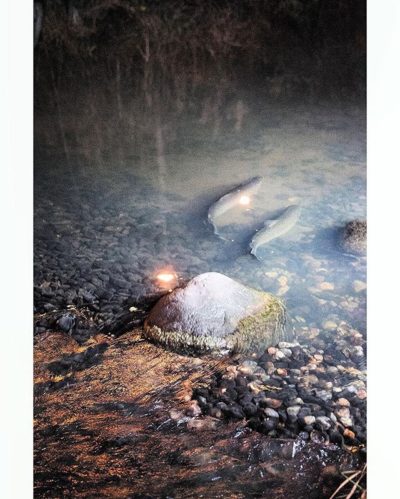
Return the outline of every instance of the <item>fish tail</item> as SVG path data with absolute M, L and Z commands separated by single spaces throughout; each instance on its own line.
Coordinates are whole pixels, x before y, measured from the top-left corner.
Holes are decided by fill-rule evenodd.
M 261 261 L 262 260 L 258 257 L 257 252 L 257 248 L 251 247 L 250 254 L 254 256 L 257 260 Z
M 232 242 L 235 240 L 228 239 L 224 237 L 215 229 L 214 232 L 215 235 L 219 238 L 225 241 Z

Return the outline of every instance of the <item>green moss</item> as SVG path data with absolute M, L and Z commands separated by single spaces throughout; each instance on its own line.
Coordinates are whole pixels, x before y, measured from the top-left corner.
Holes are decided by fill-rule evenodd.
M 156 326 L 150 326 L 145 323 L 144 332 L 145 337 L 170 349 L 175 351 L 179 351 L 186 354 L 209 353 L 224 353 L 229 351 L 230 349 L 225 338 L 217 338 L 210 336 L 196 336 L 189 332 L 175 331 L 164 331 Z
M 260 351 L 283 340 L 289 339 L 289 335 L 286 329 L 286 309 L 283 303 L 272 295 L 266 294 L 264 308 L 259 312 L 240 321 L 233 335 L 231 345 L 232 351 L 244 353 L 256 351 Z

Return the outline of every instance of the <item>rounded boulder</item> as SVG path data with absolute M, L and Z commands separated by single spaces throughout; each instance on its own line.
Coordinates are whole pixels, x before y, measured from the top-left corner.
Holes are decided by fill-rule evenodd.
M 183 287 L 174 290 L 160 299 L 152 309 L 144 325 L 144 333 L 147 338 L 174 350 L 186 353 L 211 353 L 224 354 L 230 352 L 257 353 L 281 341 L 290 341 L 293 336 L 292 329 L 285 326 L 287 320 L 285 306 L 279 299 L 271 294 L 250 288 L 220 273 L 210 272 L 195 277 Z
M 342 247 L 346 252 L 358 255 L 365 255 L 367 250 L 367 222 L 360 220 L 354 220 L 349 222 L 348 222 L 344 228 L 342 236 Z

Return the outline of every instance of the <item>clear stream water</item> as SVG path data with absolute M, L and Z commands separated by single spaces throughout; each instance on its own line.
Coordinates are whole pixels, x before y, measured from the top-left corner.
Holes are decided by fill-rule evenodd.
M 365 113 L 357 107 L 260 107 L 256 126 L 251 124 L 251 115 L 245 115 L 243 129 L 227 123 L 213 140 L 202 140 L 203 124 L 189 126 L 174 144 L 159 138 L 153 155 L 129 148 L 111 150 L 102 155 L 101 163 L 81 155 L 78 150 L 68 150 L 68 160 L 51 151 L 36 156 L 35 173 L 36 284 L 40 286 L 43 282 L 74 283 L 79 273 L 91 279 L 96 272 L 111 263 L 123 265 L 123 277 L 130 280 L 130 287 L 121 291 L 114 287 L 115 293 L 138 296 L 146 290 L 155 274 L 166 267 L 172 268 L 183 281 L 205 271 L 218 271 L 253 287 L 275 293 L 284 299 L 299 334 L 312 327 L 321 328 L 327 320 L 337 323 L 343 320 L 365 332 L 366 314 L 366 258 L 343 254 L 338 243 L 340 229 L 351 219 L 366 217 Z M 250 207 L 237 207 L 218 220 L 220 231 L 229 241 L 218 239 L 207 222 L 207 210 L 211 203 L 237 185 L 256 175 L 264 177 L 261 188 L 251 201 Z M 302 206 L 300 221 L 290 232 L 266 245 L 259 253 L 261 261 L 250 255 L 248 244 L 254 231 L 294 203 Z M 54 256 L 43 260 L 43 239 L 62 246 Z M 89 268 L 93 261 L 100 262 L 95 271 Z M 60 267 L 58 255 L 64 255 L 64 262 Z

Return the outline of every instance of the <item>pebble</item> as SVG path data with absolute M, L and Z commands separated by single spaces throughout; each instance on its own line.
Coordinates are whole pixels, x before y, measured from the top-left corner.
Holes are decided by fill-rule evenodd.
M 199 416 L 202 412 L 202 411 L 199 405 L 196 400 L 192 400 L 189 406 L 186 411 L 186 414 L 189 416 L 194 417 Z
M 303 419 L 305 425 L 313 425 L 315 423 L 316 419 L 314 416 L 310 415 L 306 416 Z
M 282 400 L 270 398 L 266 398 L 265 400 L 265 404 L 269 407 L 275 409 L 280 408 L 282 405 Z
M 325 281 L 324 281 L 319 284 L 319 289 L 323 291 L 330 291 L 334 290 L 334 285 L 332 283 Z
M 289 291 L 290 287 L 288 286 L 282 286 L 277 290 L 276 295 L 279 296 L 283 296 Z
M 335 375 L 339 372 L 337 367 L 333 366 L 329 366 L 327 369 L 327 373 L 334 375 Z
M 362 400 L 366 399 L 367 397 L 367 393 L 365 389 L 361 389 L 357 391 L 357 397 Z
M 177 421 L 184 418 L 184 415 L 182 411 L 178 411 L 178 410 L 173 409 L 169 411 L 169 416 L 172 420 Z
M 329 331 L 331 330 L 335 330 L 338 326 L 334 321 L 328 320 L 322 323 L 322 328 Z
M 328 430 L 331 428 L 332 424 L 332 423 L 331 419 L 326 416 L 320 416 L 316 418 L 316 422 L 320 424 L 323 430 Z
M 317 376 L 312 374 L 311 374 L 304 376 L 302 379 L 302 383 L 306 385 L 313 385 L 318 384 L 319 380 Z
M 287 286 L 288 280 L 287 276 L 281 275 L 283 276 L 281 276 L 277 279 L 280 285 L 280 286 L 284 287 Z
M 352 421 L 349 408 L 347 407 L 341 407 L 340 409 L 335 411 L 335 414 L 338 418 L 341 423 L 345 426 L 352 426 Z
M 346 427 L 343 433 L 343 436 L 349 438 L 354 439 L 355 437 L 355 433 L 347 428 Z
M 279 418 L 279 416 L 278 412 L 273 409 L 268 407 L 269 408 L 264 409 L 264 414 L 265 412 L 266 416 L 274 418 Z
M 344 321 L 335 320 L 329 315 L 325 322 L 331 321 L 335 326 L 330 334 L 328 329 L 304 346 L 282 342 L 277 346 L 270 347 L 257 361 L 253 358 L 243 361 L 239 355 L 235 361 L 242 362 L 228 373 L 231 379 L 227 379 L 226 375 L 215 374 L 217 381 L 204 395 L 207 400 L 199 404 L 204 414 L 223 418 L 244 419 L 243 424 L 247 424 L 252 430 L 259 431 L 269 436 L 287 439 L 300 438 L 321 443 L 332 442 L 342 446 L 344 430 L 348 428 L 346 445 L 358 445 L 357 442 L 365 443 L 365 375 L 359 369 L 360 359 L 364 359 L 364 339 Z M 196 392 L 198 401 L 203 393 Z M 261 383 L 261 377 L 267 381 Z M 356 345 L 353 338 L 357 338 Z
M 73 327 L 75 325 L 76 319 L 75 315 L 74 315 L 70 313 L 66 313 L 58 319 L 57 323 L 61 330 L 65 332 L 69 332 Z
M 299 347 L 299 345 L 298 343 L 288 342 L 279 342 L 278 345 L 279 349 L 283 349 L 287 348 L 290 349 L 295 347 Z
M 298 405 L 294 406 L 291 406 L 286 409 L 288 415 L 294 418 L 295 416 L 296 418 L 298 414 L 301 409 L 302 408 Z
M 203 419 L 199 419 L 195 418 L 192 419 L 187 422 L 187 428 L 190 430 L 196 430 L 200 431 L 207 430 L 213 430 L 217 428 L 218 421 L 214 418 L 205 416 Z
M 363 281 L 358 280 L 354 280 L 353 283 L 353 288 L 356 293 L 358 293 L 365 290 L 367 288 L 367 284 Z

